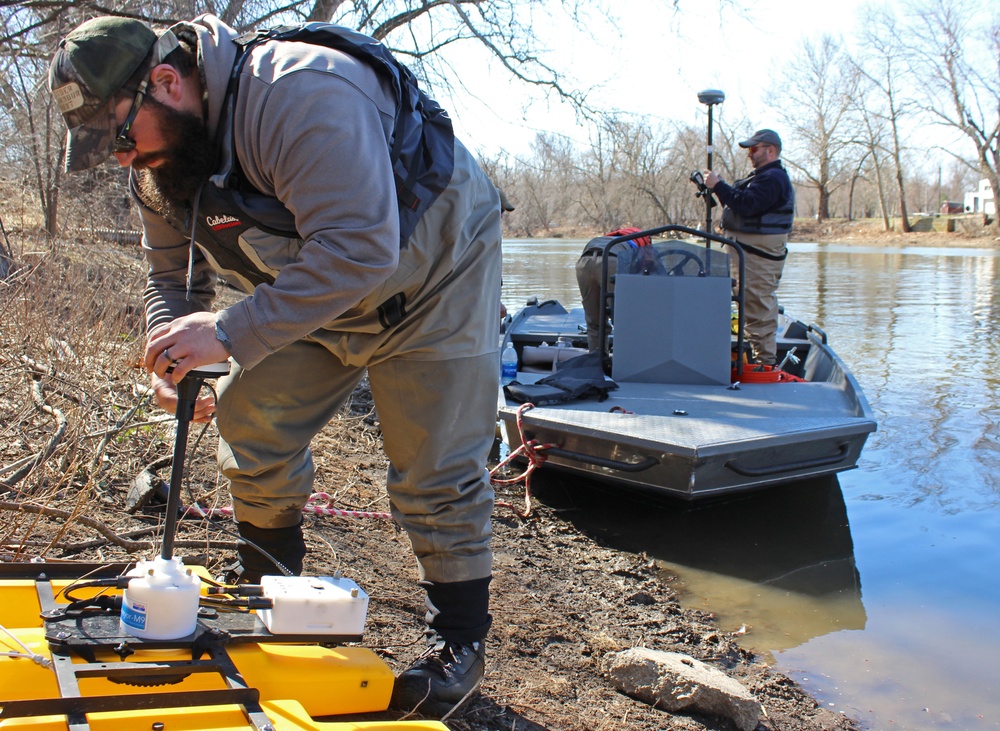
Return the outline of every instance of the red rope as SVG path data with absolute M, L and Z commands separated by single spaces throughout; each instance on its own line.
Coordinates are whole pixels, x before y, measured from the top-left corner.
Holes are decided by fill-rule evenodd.
M 505 501 L 496 501 L 496 506 L 508 508 L 523 519 L 530 518 L 532 511 L 530 481 L 531 475 L 547 458 L 542 452 L 547 449 L 559 447 L 557 444 L 541 443 L 536 440 L 526 440 L 524 433 L 523 414 L 535 406 L 530 403 L 524 403 L 519 408 L 516 415 L 516 422 L 520 439 L 521 445 L 513 451 L 490 472 L 491 482 L 495 485 L 510 485 L 523 482 L 525 486 L 525 506 L 523 511 L 518 510 L 513 504 Z M 526 457 L 529 463 L 525 471 L 516 477 L 503 479 L 497 478 L 496 474 L 514 460 L 522 455 Z

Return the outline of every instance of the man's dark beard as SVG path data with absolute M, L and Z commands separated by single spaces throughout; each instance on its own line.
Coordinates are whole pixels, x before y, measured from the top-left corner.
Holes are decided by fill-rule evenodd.
M 142 168 L 139 178 L 145 183 L 146 193 L 162 204 L 180 206 L 192 200 L 200 185 L 213 173 L 216 162 L 216 151 L 202 118 L 188 112 L 176 110 L 148 96 L 144 104 L 156 107 L 161 131 L 171 143 L 165 155 L 166 161 L 154 168 Z

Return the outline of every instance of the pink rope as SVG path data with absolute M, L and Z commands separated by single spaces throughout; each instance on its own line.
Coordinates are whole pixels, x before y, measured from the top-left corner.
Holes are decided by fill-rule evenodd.
M 510 509 L 522 519 L 530 518 L 532 510 L 530 480 L 532 473 L 547 459 L 544 450 L 559 447 L 557 444 L 541 443 L 536 440 L 525 440 L 524 435 L 523 413 L 535 407 L 530 403 L 524 403 L 518 409 L 516 419 L 521 444 L 489 472 L 492 484 L 503 486 L 511 485 L 523 482 L 525 486 L 524 509 L 519 511 L 512 503 L 504 501 L 496 501 L 496 506 Z M 374 519 L 393 520 L 392 513 L 386 512 L 347 510 L 331 507 L 332 496 L 324 492 L 311 494 L 301 511 L 327 517 L 368 518 Z M 204 508 L 195 504 L 184 508 L 182 518 L 199 517 L 197 518 L 230 517 L 234 514 L 232 506 L 215 508 Z M 502 479 L 495 476 L 514 460 L 523 455 L 528 461 L 528 466 L 524 472 L 515 477 Z
M 302 509 L 303 512 L 329 517 L 367 518 L 393 520 L 392 514 L 388 512 L 380 512 L 338 509 L 330 506 L 331 496 L 327 493 L 314 493 L 309 498 L 306 504 Z M 221 517 L 230 517 L 234 514 L 232 506 L 205 509 L 197 505 L 185 507 L 182 517 L 189 517 L 189 514 L 200 518 Z M 318 504 L 324 501 L 326 504 Z

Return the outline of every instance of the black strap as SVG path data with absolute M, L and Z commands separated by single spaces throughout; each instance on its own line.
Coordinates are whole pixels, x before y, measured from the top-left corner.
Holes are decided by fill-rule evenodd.
M 405 293 L 399 292 L 392 296 L 385 302 L 378 306 L 377 310 L 380 324 L 386 329 L 399 324 L 404 318 L 406 314 L 405 303 Z
M 300 40 L 307 43 L 316 42 L 304 34 L 300 36 L 301 26 L 285 25 L 274 28 L 250 31 L 238 37 L 235 41 L 238 49 L 226 96 L 233 99 L 233 105 L 235 109 L 235 94 L 237 80 L 251 48 L 267 40 Z M 415 184 L 419 176 L 421 159 L 419 154 L 415 154 L 410 164 L 405 178 L 394 170 L 395 185 L 398 199 L 401 206 L 416 211 L 420 205 L 422 199 L 415 193 Z M 401 89 L 400 94 L 400 107 L 393 132 L 393 144 L 389 155 L 393 163 L 401 157 L 405 134 L 403 117 L 407 112 L 407 93 Z M 244 184 L 235 150 L 235 132 L 233 132 L 232 171 L 230 182 L 234 185 Z M 324 46 L 358 57 L 349 51 L 347 46 L 338 44 Z M 381 73 L 381 69 L 369 59 L 361 58 L 367 63 Z M 403 70 L 399 68 L 400 77 L 399 84 L 404 84 Z
M 787 247 L 782 255 L 778 255 L 772 254 L 763 250 L 741 241 L 737 240 L 737 241 L 745 252 L 772 261 L 782 261 L 786 259 L 788 254 Z

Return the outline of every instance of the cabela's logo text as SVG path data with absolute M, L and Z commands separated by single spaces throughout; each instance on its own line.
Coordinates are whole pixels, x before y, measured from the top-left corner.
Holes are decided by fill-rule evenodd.
M 209 227 L 214 230 L 220 230 L 240 225 L 239 219 L 228 215 L 221 215 L 217 216 L 211 216 L 207 217 L 206 221 Z

